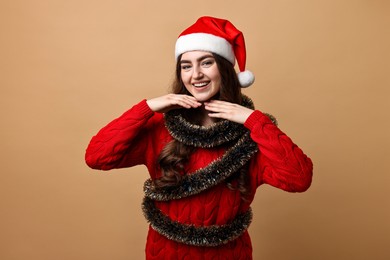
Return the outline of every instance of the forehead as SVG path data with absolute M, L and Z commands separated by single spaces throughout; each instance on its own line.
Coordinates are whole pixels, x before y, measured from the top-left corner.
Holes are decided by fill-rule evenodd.
M 195 50 L 197 51 L 189 51 L 182 54 L 181 59 L 182 60 L 195 61 L 202 58 L 207 57 L 214 56 L 212 56 L 212 53 L 207 51 L 201 51 Z

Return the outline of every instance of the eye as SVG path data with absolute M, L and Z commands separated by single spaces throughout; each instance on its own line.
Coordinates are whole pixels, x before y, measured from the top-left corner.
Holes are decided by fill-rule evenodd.
M 181 66 L 181 70 L 188 71 L 191 67 L 191 65 L 187 64 L 182 64 Z
M 207 59 L 205 60 L 201 63 L 203 67 L 209 67 L 214 64 L 214 60 L 212 59 Z

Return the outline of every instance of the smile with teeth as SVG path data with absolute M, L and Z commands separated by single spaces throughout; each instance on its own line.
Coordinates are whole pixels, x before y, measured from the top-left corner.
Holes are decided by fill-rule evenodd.
M 210 83 L 211 82 L 201 82 L 197 83 L 195 83 L 191 84 L 195 87 L 198 88 L 204 87 Z

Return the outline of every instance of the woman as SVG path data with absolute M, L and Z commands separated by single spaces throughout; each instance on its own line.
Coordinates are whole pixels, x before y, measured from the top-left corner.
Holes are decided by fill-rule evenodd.
M 175 55 L 177 60 L 176 75 L 172 93 L 164 96 L 142 101 L 103 128 L 92 139 L 86 151 L 86 163 L 94 169 L 107 170 L 145 164 L 151 176 L 144 184 L 145 197 L 142 207 L 146 218 L 150 225 L 145 252 L 148 259 L 252 259 L 252 247 L 247 229 L 252 219 L 251 206 L 257 187 L 265 183 L 290 192 L 302 192 L 310 188 L 312 173 L 312 161 L 277 126 L 273 117 L 254 109 L 252 101 L 241 93 L 241 88 L 251 85 L 254 80 L 253 74 L 245 70 L 246 53 L 243 35 L 229 21 L 211 17 L 201 17 L 181 34 L 176 43 Z M 236 59 L 240 70 L 237 76 L 234 67 Z

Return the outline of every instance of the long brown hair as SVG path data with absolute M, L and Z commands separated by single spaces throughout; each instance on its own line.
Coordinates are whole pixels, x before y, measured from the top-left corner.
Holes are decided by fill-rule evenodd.
M 166 144 L 159 156 L 157 162 L 158 168 L 162 171 L 162 176 L 154 181 L 156 188 L 172 187 L 177 186 L 181 182 L 185 164 L 187 163 L 190 156 L 194 149 L 193 147 L 184 144 L 174 139 L 172 141 Z M 239 83 L 237 75 L 233 66 L 228 60 L 216 54 L 212 53 L 218 67 L 221 77 L 221 86 L 217 98 L 221 100 L 237 104 L 241 104 L 242 100 L 241 87 Z M 245 166 L 227 181 L 228 188 L 237 189 L 245 196 L 249 193 L 249 180 L 247 176 L 247 167 Z M 181 79 L 181 69 L 180 65 L 181 55 L 177 59 L 175 79 L 172 85 L 172 93 L 177 94 L 184 94 L 191 95 L 185 87 Z M 196 112 L 196 109 L 184 110 L 186 119 L 190 120 L 194 118 L 193 116 Z

